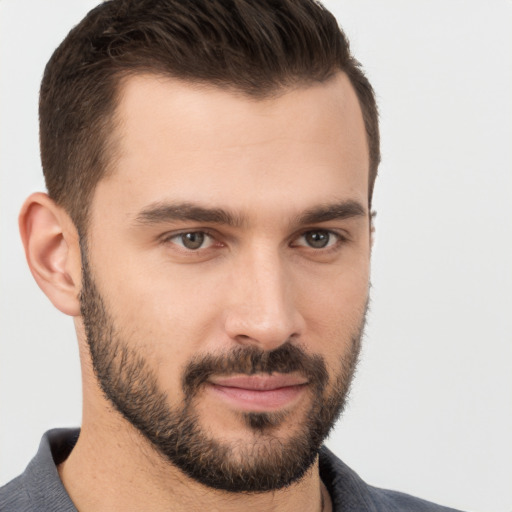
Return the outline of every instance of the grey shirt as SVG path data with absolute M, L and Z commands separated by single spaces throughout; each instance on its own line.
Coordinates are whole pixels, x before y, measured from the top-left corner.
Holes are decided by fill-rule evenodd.
M 79 429 L 56 429 L 48 432 L 42 438 L 38 452 L 22 474 L 0 489 L 0 512 L 77 512 L 59 477 L 56 465 L 65 460 L 76 443 L 79 433 Z M 322 448 L 320 454 L 320 470 L 321 478 L 329 491 L 333 504 L 333 512 L 458 512 L 453 509 L 443 507 L 402 493 L 376 488 L 366 484 L 349 468 L 326 448 Z

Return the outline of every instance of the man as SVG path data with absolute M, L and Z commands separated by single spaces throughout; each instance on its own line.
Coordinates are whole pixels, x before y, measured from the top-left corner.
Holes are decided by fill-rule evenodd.
M 357 361 L 368 300 L 372 196 L 379 160 L 379 134 L 374 94 L 331 14 L 312 1 L 187 1 L 113 0 L 97 7 L 69 34 L 48 63 L 40 92 L 41 151 L 48 193 L 29 196 L 20 215 L 20 227 L 29 266 L 39 286 L 58 309 L 74 318 L 81 356 L 84 401 L 81 431 L 52 431 L 44 435 L 39 452 L 24 473 L 0 491 L 1 510 L 150 510 L 437 511 L 449 510 L 399 493 L 372 488 L 321 445 L 343 408 Z

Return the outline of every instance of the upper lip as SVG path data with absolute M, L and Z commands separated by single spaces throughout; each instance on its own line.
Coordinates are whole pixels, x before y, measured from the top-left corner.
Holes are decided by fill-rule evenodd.
M 294 386 L 307 384 L 308 380 L 302 376 L 291 374 L 257 374 L 253 375 L 214 376 L 209 379 L 209 383 L 219 386 L 261 391 L 265 391 Z

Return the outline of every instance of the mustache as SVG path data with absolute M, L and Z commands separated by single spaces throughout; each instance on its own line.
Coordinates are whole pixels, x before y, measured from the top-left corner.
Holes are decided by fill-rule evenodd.
M 309 384 L 321 391 L 326 385 L 328 380 L 328 371 L 324 360 L 321 356 L 308 354 L 299 346 L 287 342 L 273 351 L 264 351 L 255 346 L 243 347 L 238 347 L 230 352 L 218 355 L 207 355 L 194 358 L 186 367 L 183 373 L 182 384 L 183 390 L 186 397 L 192 397 L 209 378 L 215 374 L 227 375 L 232 374 L 240 374 L 253 375 L 257 373 L 291 373 L 296 372 L 308 379 Z

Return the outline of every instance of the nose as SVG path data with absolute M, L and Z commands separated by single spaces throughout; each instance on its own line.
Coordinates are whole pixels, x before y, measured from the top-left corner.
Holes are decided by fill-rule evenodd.
M 297 307 L 297 296 L 294 289 L 294 283 L 290 272 L 279 255 L 270 251 L 256 252 L 233 267 L 232 280 L 229 287 L 230 293 L 229 306 L 226 312 L 225 321 L 225 330 L 229 337 L 241 345 L 251 345 L 256 346 L 266 351 L 270 351 L 289 341 L 300 337 L 304 329 L 304 319 Z

